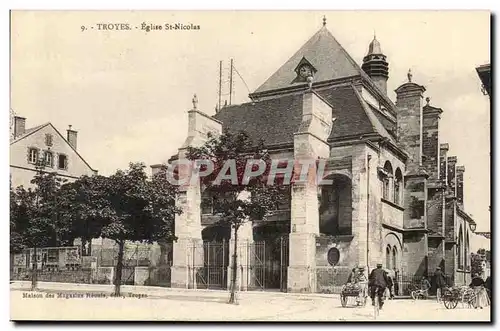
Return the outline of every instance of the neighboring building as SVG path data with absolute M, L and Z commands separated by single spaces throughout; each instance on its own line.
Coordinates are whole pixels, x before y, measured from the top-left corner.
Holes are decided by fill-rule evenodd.
M 478 235 L 480 235 L 488 239 L 491 239 L 491 232 L 474 232 Z
M 189 122 L 187 138 L 176 157 L 183 160 L 187 146 L 199 146 L 207 139 L 207 132 L 245 131 L 256 141 L 262 139 L 275 158 L 289 158 L 305 157 L 327 160 L 325 178 L 333 180 L 332 186 L 308 182 L 290 189 L 289 204 L 280 208 L 265 220 L 242 225 L 238 236 L 247 251 L 239 253 L 241 270 L 238 277 L 242 290 L 257 283 L 266 288 L 264 278 L 281 277 L 280 282 L 290 292 L 315 292 L 336 289 L 345 282 L 350 269 L 356 266 L 368 266 L 369 270 L 379 262 L 403 275 L 420 276 L 433 273 L 438 265 L 451 277 L 461 283 L 470 278 L 469 236 L 475 222 L 464 210 L 464 167 L 457 165 L 457 157 L 448 155 L 448 145 L 439 138 L 439 123 L 443 110 L 431 105 L 429 97 L 424 104 L 425 87 L 416 83 L 408 71 L 408 81 L 397 88 L 395 103 L 388 96 L 389 63 L 376 37 L 371 42 L 360 67 L 328 30 L 325 22 L 322 28 L 307 41 L 297 52 L 249 96 L 252 102 L 224 107 L 211 117 L 197 109 L 197 102 L 193 99 L 193 109 L 188 112 Z M 230 239 L 230 230 L 212 224 L 218 219 L 210 211 L 201 207 L 200 201 L 211 198 L 195 184 L 182 190 L 177 202 L 184 212 L 175 219 L 175 231 L 179 241 L 174 243 L 172 278 L 172 286 L 193 286 L 199 279 L 190 274 L 191 267 L 207 265 L 207 249 L 203 250 L 202 241 Z M 267 255 L 266 251 L 277 248 L 271 244 L 282 235 L 287 244 L 280 247 L 287 252 Z M 266 242 L 263 253 L 258 248 L 261 241 Z
M 476 68 L 477 73 L 482 83 L 482 90 L 485 95 L 487 94 L 490 98 L 491 94 L 491 68 L 490 64 L 486 64 L 480 66 Z
M 45 167 L 45 171 L 55 171 L 60 177 L 69 181 L 73 181 L 84 175 L 92 175 L 98 173 L 85 160 L 77 151 L 77 131 L 73 130 L 70 125 L 65 138 L 51 123 L 47 123 L 26 129 L 26 118 L 15 116 L 11 113 L 13 117 L 11 128 L 10 155 L 10 169 L 11 183 L 13 187 L 21 186 L 28 187 L 32 185 L 30 182 L 36 173 L 36 164 L 39 159 L 43 160 Z

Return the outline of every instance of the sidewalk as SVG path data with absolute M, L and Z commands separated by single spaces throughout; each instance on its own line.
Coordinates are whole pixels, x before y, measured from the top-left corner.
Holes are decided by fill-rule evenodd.
M 53 320 L 150 321 L 215 321 L 219 322 L 246 321 L 374 321 L 373 307 L 369 304 L 364 307 L 357 307 L 351 303 L 346 307 L 342 307 L 338 295 L 290 294 L 275 292 L 237 292 L 238 305 L 226 304 L 230 294 L 226 291 L 151 288 L 124 286 L 123 298 L 110 296 L 113 291 L 112 286 L 107 285 L 55 284 L 40 283 L 41 291 L 35 292 L 29 291 L 29 282 L 12 284 L 10 293 L 11 320 Z M 458 308 L 450 310 L 432 300 L 392 300 L 387 302 L 376 321 L 490 321 L 490 309 L 479 310 Z M 150 292 L 145 296 L 138 296 L 146 292 Z M 92 295 L 106 293 L 106 296 Z
M 134 285 L 121 285 L 121 293 L 127 296 L 128 294 L 141 295 L 145 295 L 149 297 L 167 297 L 171 298 L 180 296 L 185 297 L 191 297 L 211 299 L 218 298 L 227 298 L 230 290 L 200 289 L 172 288 L 168 287 L 141 286 Z M 48 282 L 38 282 L 38 290 L 44 292 L 80 292 L 101 293 L 110 294 L 114 293 L 114 285 L 90 284 L 62 283 Z M 267 297 L 291 297 L 300 299 L 315 298 L 331 299 L 335 298 L 339 299 L 339 294 L 305 293 L 286 293 L 278 291 L 237 291 L 238 297 L 252 297 L 256 296 Z M 31 287 L 31 281 L 15 281 L 10 284 L 10 290 L 20 290 L 29 291 Z

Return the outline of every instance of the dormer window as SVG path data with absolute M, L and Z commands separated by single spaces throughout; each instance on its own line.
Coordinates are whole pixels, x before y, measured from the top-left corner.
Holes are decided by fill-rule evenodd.
M 304 57 L 303 57 L 295 69 L 297 76 L 294 80 L 293 83 L 298 82 L 306 82 L 308 77 L 314 77 L 314 75 L 317 71 L 311 63 Z

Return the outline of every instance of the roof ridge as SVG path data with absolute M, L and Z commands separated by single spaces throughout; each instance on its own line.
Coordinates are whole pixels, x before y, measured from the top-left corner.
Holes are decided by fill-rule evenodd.
M 392 137 L 384 126 L 378 119 L 376 116 L 367 105 L 365 100 L 362 97 L 357 89 L 352 85 L 351 86 L 353 89 L 356 96 L 360 102 L 365 113 L 366 114 L 375 133 L 378 133 L 385 137 L 391 139 L 389 140 L 393 141 L 393 137 Z

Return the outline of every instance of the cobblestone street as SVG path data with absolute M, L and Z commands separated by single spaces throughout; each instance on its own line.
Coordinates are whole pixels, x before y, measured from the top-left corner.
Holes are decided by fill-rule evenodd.
M 195 321 L 374 321 L 372 306 L 356 308 L 352 307 L 342 307 L 338 295 L 300 295 L 268 292 L 264 293 L 246 292 L 238 293 L 238 305 L 227 305 L 228 292 L 219 291 L 202 291 L 198 290 L 186 291 L 171 290 L 167 294 L 150 291 L 146 294 L 125 292 L 124 297 L 98 297 L 104 295 L 96 292 L 91 299 L 86 292 L 62 291 L 52 290 L 48 292 L 31 292 L 18 289 L 11 291 L 11 319 L 16 320 L 26 319 L 45 320 L 63 319 L 68 320 L 130 320 Z M 376 321 L 490 321 L 490 308 L 480 309 L 470 309 L 459 306 L 453 310 L 448 310 L 441 304 L 431 301 L 394 300 L 387 302 Z M 42 297 L 33 299 L 35 293 Z

